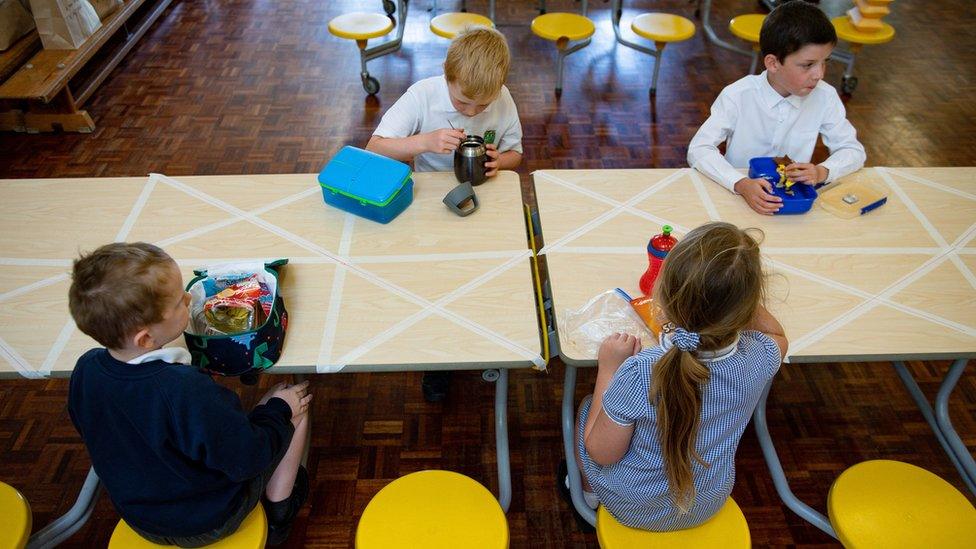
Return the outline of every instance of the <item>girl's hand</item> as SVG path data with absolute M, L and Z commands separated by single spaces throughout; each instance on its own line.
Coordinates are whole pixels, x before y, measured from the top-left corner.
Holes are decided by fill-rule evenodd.
M 628 358 L 638 353 L 642 348 L 640 339 L 630 334 L 615 333 L 604 340 L 599 350 L 598 357 L 598 363 L 600 368 L 610 368 L 615 370 Z
M 497 150 L 497 146 L 494 144 L 486 144 L 486 153 L 488 157 L 488 161 L 485 162 L 486 173 L 486 177 L 492 177 L 496 175 L 498 171 L 498 158 L 500 154 Z
M 292 414 L 291 420 L 293 424 L 297 425 L 305 414 L 307 413 L 312 396 L 308 391 L 309 381 L 304 382 L 290 386 L 282 384 L 283 386 L 276 389 L 269 398 L 281 398 L 288 404 L 291 410 Z

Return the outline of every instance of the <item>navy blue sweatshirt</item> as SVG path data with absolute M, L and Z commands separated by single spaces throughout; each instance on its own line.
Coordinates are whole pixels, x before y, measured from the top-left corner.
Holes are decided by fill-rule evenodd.
M 68 402 L 70 416 L 86 445 L 94 467 L 120 515 L 134 527 L 151 534 L 176 537 L 200 535 L 222 526 L 241 504 L 249 482 L 271 466 L 275 457 L 288 445 L 294 432 L 289 405 L 278 397 L 246 414 L 237 395 L 191 366 L 172 364 L 159 360 L 132 365 L 114 359 L 106 349 L 92 349 L 79 359 L 71 377 Z

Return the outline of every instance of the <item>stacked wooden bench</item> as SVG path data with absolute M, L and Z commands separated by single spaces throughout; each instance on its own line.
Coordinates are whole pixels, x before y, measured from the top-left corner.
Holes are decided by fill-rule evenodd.
M 8 50 L 0 54 L 0 129 L 32 133 L 58 130 L 77 132 L 92 132 L 95 126 L 89 114 L 80 108 L 164 11 L 172 0 L 126 0 L 121 7 L 103 21 L 101 27 L 78 48 L 73 50 L 42 49 L 36 30 L 24 36 Z

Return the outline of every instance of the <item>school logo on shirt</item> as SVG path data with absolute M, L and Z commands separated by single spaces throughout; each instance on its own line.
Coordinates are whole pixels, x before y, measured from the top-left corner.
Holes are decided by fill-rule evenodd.
M 485 144 L 493 144 L 496 136 L 496 132 L 492 129 L 485 132 L 483 137 Z

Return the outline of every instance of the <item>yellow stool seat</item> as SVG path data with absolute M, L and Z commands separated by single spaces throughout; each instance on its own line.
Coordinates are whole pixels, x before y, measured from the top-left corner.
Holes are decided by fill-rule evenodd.
M 235 533 L 205 547 L 216 549 L 261 549 L 265 547 L 268 527 L 266 515 L 260 502 L 248 515 Z M 109 549 L 144 549 L 176 546 L 155 544 L 143 538 L 127 525 L 124 520 L 120 520 L 112 534 L 108 545 Z
M 32 515 L 29 504 L 22 494 L 14 488 L 0 481 L 0 547 L 16 549 L 22 549 L 27 543 L 32 527 Z
M 509 530 L 505 515 L 496 499 L 486 488 L 469 477 L 451 471 L 427 470 L 409 474 L 391 482 L 377 493 L 367 505 L 357 527 L 355 545 L 357 549 L 416 548 L 464 548 L 501 549 L 509 546 Z
M 430 23 L 430 28 L 433 33 L 439 36 L 449 39 L 453 39 L 457 34 L 466 29 L 473 26 L 479 26 L 493 28 L 494 25 L 491 19 L 480 14 L 457 12 L 445 13 L 433 18 Z
M 729 29 L 732 34 L 742 39 L 758 45 L 761 28 L 766 16 L 762 14 L 745 14 L 733 18 L 729 24 Z
M 341 38 L 356 40 L 366 40 L 387 35 L 394 27 L 394 22 L 388 17 L 379 13 L 353 12 L 333 18 L 328 25 L 329 32 Z
M 695 32 L 695 27 L 693 22 L 683 16 L 661 13 L 645 13 L 636 17 L 631 24 L 631 28 L 635 34 L 656 42 L 676 42 L 686 40 L 694 36 Z
M 853 44 L 873 45 L 886 43 L 892 40 L 895 34 L 894 28 L 887 23 L 881 22 L 881 29 L 875 32 L 867 32 L 861 31 L 855 28 L 848 17 L 846 15 L 836 17 L 831 20 L 837 34 L 840 39 Z
M 891 460 L 874 460 L 860 463 L 847 469 L 833 483 L 828 496 L 828 516 L 840 542 L 847 548 L 861 548 L 976 547 L 976 508 L 955 488 L 937 475 L 916 466 Z
M 564 39 L 571 41 L 583 40 L 592 36 L 596 30 L 594 24 L 589 18 L 573 13 L 548 13 L 534 18 L 531 24 L 531 31 L 541 38 L 552 41 L 557 41 Z
M 626 549 L 639 547 L 645 549 L 681 547 L 686 548 L 706 548 L 721 547 L 726 549 L 749 548 L 751 544 L 750 532 L 745 518 L 735 501 L 730 496 L 721 509 L 711 519 L 696 527 L 688 529 L 664 532 L 654 532 L 627 527 L 620 523 L 602 506 L 598 508 L 596 525 L 598 541 L 601 549 Z

